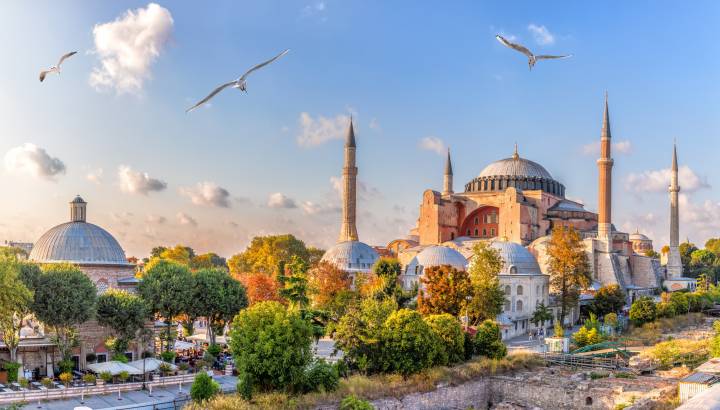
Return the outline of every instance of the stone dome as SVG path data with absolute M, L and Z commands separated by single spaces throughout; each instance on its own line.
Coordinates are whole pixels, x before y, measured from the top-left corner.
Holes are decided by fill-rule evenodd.
M 41 263 L 48 263 L 67 262 L 79 265 L 129 265 L 124 251 L 115 238 L 103 228 L 85 221 L 86 215 L 86 203 L 78 196 L 70 203 L 71 221 L 55 226 L 42 235 L 35 243 L 29 255 L 30 260 Z
M 528 159 L 521 158 L 517 155 L 512 157 L 496 161 L 490 164 L 483 169 L 478 176 L 480 178 L 485 177 L 504 176 L 527 177 L 543 178 L 544 179 L 552 180 L 553 178 L 549 172 L 541 165 Z
M 358 241 L 346 241 L 335 244 L 326 251 L 321 260 L 330 263 L 343 271 L 352 272 L 370 272 L 373 265 L 379 258 L 377 251 L 365 243 Z
M 498 250 L 504 262 L 503 268 L 499 274 L 541 274 L 541 270 L 537 261 L 530 251 L 523 246 L 514 242 L 498 241 L 494 241 L 489 245 L 493 248 Z
M 643 234 L 636 231 L 636 232 L 629 235 L 629 240 L 632 241 L 650 241 L 650 238 Z
M 408 264 L 405 269 L 405 274 L 412 274 L 421 275 L 425 268 L 435 266 L 449 265 L 459 270 L 466 270 L 468 262 L 466 258 L 458 251 L 449 247 L 433 245 L 426 248 L 416 255 Z

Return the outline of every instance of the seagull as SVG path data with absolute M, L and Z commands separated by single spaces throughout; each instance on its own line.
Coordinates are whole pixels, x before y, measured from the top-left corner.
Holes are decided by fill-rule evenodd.
M 40 82 L 43 82 L 45 78 L 48 73 L 56 73 L 59 75 L 61 70 L 60 67 L 63 62 L 68 58 L 76 54 L 77 52 L 78 51 L 74 51 L 66 54 L 61 57 L 57 64 L 58 65 L 53 66 L 47 70 L 44 70 L 40 72 L 39 78 Z
M 221 85 L 215 89 L 207 96 L 193 106 L 187 109 L 186 113 L 191 111 L 208 101 L 224 89 L 231 86 L 244 92 L 247 93 L 246 86 L 246 80 L 249 74 L 273 62 L 290 51 L 288 48 L 276 56 L 251 68 L 240 77 L 237 79 Z
M 528 64 L 531 71 L 533 67 L 537 61 L 547 59 L 561 59 L 568 58 L 572 56 L 572 54 L 564 55 L 534 55 L 530 50 L 523 46 L 519 44 L 513 43 L 509 41 L 500 35 L 496 35 L 496 39 L 501 43 L 507 47 L 515 50 L 520 52 L 528 57 Z

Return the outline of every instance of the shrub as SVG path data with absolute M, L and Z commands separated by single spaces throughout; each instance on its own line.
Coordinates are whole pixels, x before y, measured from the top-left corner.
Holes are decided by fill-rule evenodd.
M 461 362 L 464 357 L 464 333 L 458 320 L 448 314 L 441 314 L 439 315 L 431 315 L 424 318 L 425 322 L 429 325 L 433 333 L 438 337 L 441 342 L 439 346 L 440 350 L 435 365 L 444 365 Z
M 609 326 L 613 328 L 617 328 L 618 324 L 618 317 L 616 313 L 612 312 L 605 315 L 603 321 L 606 326 Z
M 661 301 L 656 306 L 656 313 L 657 317 L 664 318 L 673 318 L 676 314 L 675 305 L 669 302 Z
M 673 292 L 670 296 L 670 302 L 674 307 L 676 314 L 682 314 L 689 313 L 690 306 L 688 296 L 685 292 Z
M 555 322 L 554 329 L 554 337 L 559 338 L 563 338 L 565 335 L 565 331 L 562 325 L 559 320 Z
M 494 322 L 490 320 L 486 320 L 478 326 L 474 341 L 475 349 L 474 349 L 477 354 L 493 359 L 500 359 L 506 356 L 507 350 L 501 339 L 500 327 Z
M 317 360 L 308 367 L 305 373 L 304 382 L 304 392 L 318 391 L 327 392 L 333 391 L 339 386 L 339 376 L 337 368 L 323 360 Z
M 644 352 L 643 355 L 651 357 L 659 362 L 661 368 L 669 368 L 677 364 L 696 365 L 707 358 L 708 354 L 708 341 L 704 340 L 696 341 L 684 339 L 677 339 L 659 343 Z
M 124 371 L 119 372 L 117 376 L 119 381 L 122 383 L 123 383 L 128 380 L 129 376 L 130 376 L 128 372 L 129 371 L 122 370 Z
M 18 380 L 18 371 L 21 365 L 20 363 L 12 362 L 5 362 L 3 365 L 3 369 L 7 371 L 8 373 L 8 382 L 12 383 L 13 382 L 17 382 Z
M 193 401 L 197 403 L 205 402 L 220 392 L 220 385 L 205 373 L 199 373 L 195 378 L 190 390 L 190 395 Z
M 390 314 L 384 325 L 382 335 L 382 358 L 383 370 L 387 372 L 396 372 L 406 377 L 411 374 L 416 373 L 433 365 L 439 350 L 439 341 L 431 329 L 418 312 L 406 309 L 402 309 Z
M 610 372 L 591 372 L 590 374 L 590 378 L 593 380 L 595 380 L 603 378 L 608 378 L 610 374 L 608 373 Z
M 123 363 L 128 363 L 129 361 L 129 359 L 124 354 L 120 353 L 116 353 L 112 356 L 111 360 L 116 361 Z
M 246 383 L 240 391 L 245 393 L 244 397 L 249 398 L 255 387 L 267 390 L 284 388 L 294 390 L 302 386 L 305 370 L 312 358 L 311 346 L 312 338 L 312 330 L 308 322 L 304 320 L 296 313 L 287 311 L 285 307 L 277 302 L 268 301 L 259 303 L 239 313 L 232 324 L 230 346 L 241 377 L 241 384 Z
M 99 374 L 99 375 L 102 380 L 106 383 L 109 383 L 113 378 L 113 376 L 111 372 L 107 371 L 104 371 Z
M 367 401 L 359 398 L 352 394 L 347 396 L 341 401 L 340 405 L 339 410 L 374 410 L 374 407 Z
M 189 370 L 190 367 L 188 363 L 184 362 L 182 362 L 178 364 L 178 369 L 181 371 L 185 371 Z
M 62 360 L 58 362 L 58 369 L 59 367 L 61 373 L 65 373 L 66 372 L 71 373 L 73 370 L 75 363 L 71 360 Z
M 160 371 L 161 375 L 165 376 L 172 372 L 172 368 L 170 364 L 166 362 L 159 364 L 158 370 Z
M 602 342 L 604 338 L 600 332 L 598 332 L 597 328 L 591 328 L 589 331 L 587 327 L 582 327 L 573 335 L 573 339 L 577 347 L 583 347 L 596 344 Z
M 95 375 L 90 373 L 87 373 L 83 375 L 82 380 L 87 384 L 95 384 L 97 379 Z
M 45 377 L 41 379 L 41 384 L 45 387 L 50 389 L 53 384 L 53 380 L 47 377 Z
M 162 360 L 170 363 L 174 362 L 175 356 L 176 356 L 175 352 L 169 351 L 163 351 L 160 355 Z
M 629 314 L 629 318 L 636 326 L 640 326 L 646 323 L 654 321 L 656 317 L 656 305 L 650 297 L 644 296 L 635 301 L 632 305 Z
M 73 378 L 72 373 L 68 372 L 64 372 L 59 375 L 59 380 L 64 384 L 67 386 L 71 382 Z
M 215 358 L 217 358 L 222 351 L 222 348 L 217 344 L 210 344 L 206 350 L 206 352 L 213 356 Z

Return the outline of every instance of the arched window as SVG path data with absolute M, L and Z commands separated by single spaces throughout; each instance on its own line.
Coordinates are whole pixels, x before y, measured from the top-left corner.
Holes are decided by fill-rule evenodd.
M 518 285 L 516 290 L 516 294 L 519 295 L 523 295 L 523 289 L 522 285 Z
M 491 231 L 491 236 L 494 237 L 495 235 L 495 229 L 493 228 L 491 228 L 490 233 Z
M 518 312 L 522 312 L 523 308 L 523 304 L 521 300 L 518 300 L 516 303 L 516 311 Z
M 455 239 L 455 235 L 454 232 L 451 232 L 451 240 L 454 240 Z
M 586 397 L 585 402 L 585 403 L 587 406 L 591 406 L 593 404 L 593 400 L 592 397 Z
M 540 295 L 540 287 L 538 284 L 536 287 L 536 294 L 539 295 Z
M 483 227 L 482 234 L 483 232 L 483 237 L 486 237 L 487 235 L 487 230 L 484 228 Z
M 511 293 L 511 287 L 510 285 L 506 285 L 505 288 L 505 292 L 504 290 L 505 295 L 510 295 Z
M 479 232 L 477 228 L 474 230 L 474 236 L 478 236 Z
M 511 274 L 515 274 L 517 273 L 517 269 L 516 266 L 512 265 L 512 267 L 511 265 L 509 271 Z M 520 288 L 522 288 L 521 285 Z
M 471 234 L 471 233 L 470 229 L 467 229 L 466 234 L 468 236 L 472 235 Z
M 476 226 L 479 222 L 479 220 L 477 216 L 474 218 L 474 224 L 476 224 Z
M 510 301 L 506 300 L 504 306 L 504 311 L 506 312 L 510 312 L 511 306 L 511 305 Z

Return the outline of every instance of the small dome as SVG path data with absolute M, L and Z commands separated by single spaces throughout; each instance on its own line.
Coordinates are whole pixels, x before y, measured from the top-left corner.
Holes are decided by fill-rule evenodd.
M 365 243 L 358 241 L 345 241 L 336 244 L 328 249 L 323 256 L 321 260 L 330 263 L 343 271 L 352 272 L 369 272 L 374 264 L 379 258 L 377 251 Z
M 499 274 L 540 274 L 541 270 L 537 261 L 530 251 L 521 245 L 513 242 L 499 241 L 493 241 L 490 246 L 498 250 L 504 262 L 503 268 Z
M 484 168 L 479 175 L 479 178 L 485 177 L 502 176 L 513 176 L 530 177 L 543 178 L 549 180 L 553 179 L 551 175 L 544 167 L 537 163 L 517 156 L 512 157 L 493 162 Z
M 123 249 L 112 235 L 100 227 L 91 223 L 75 221 L 62 224 L 52 228 L 44 234 L 40 238 L 34 245 L 28 259 L 36 262 L 45 263 L 67 262 L 80 265 L 128 265 Z
M 636 231 L 635 233 L 629 235 L 629 240 L 632 241 L 650 241 L 650 237 L 649 239 L 647 236 Z
M 416 255 L 408 264 L 405 269 L 405 274 L 413 274 L 422 275 L 424 268 L 436 266 L 449 265 L 459 270 L 465 271 L 467 267 L 467 259 L 458 251 L 449 247 L 432 245 L 426 248 Z

